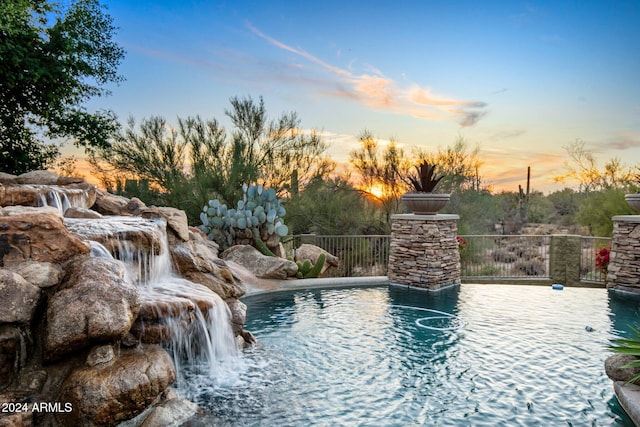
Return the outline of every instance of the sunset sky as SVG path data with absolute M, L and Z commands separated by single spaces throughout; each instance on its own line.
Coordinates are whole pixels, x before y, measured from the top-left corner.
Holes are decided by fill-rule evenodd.
M 348 153 L 357 146 L 357 137 L 365 128 L 382 141 L 393 138 L 409 152 L 413 146 L 436 150 L 452 144 L 461 135 L 471 146 L 479 144 L 484 165 L 479 172 L 495 190 L 515 191 L 526 182 L 526 166 L 532 166 L 532 189 L 547 191 L 558 188 L 551 176 L 563 174 L 568 156 L 562 147 L 581 139 L 603 164 L 616 156 L 629 166 L 640 164 L 640 1 L 420 1 L 356 2 L 248 1 L 102 0 L 119 29 L 115 39 L 127 52 L 120 71 L 127 81 L 111 89 L 114 95 L 89 102 L 89 109 L 112 108 L 123 122 L 131 115 L 137 119 L 159 114 L 174 123 L 178 117 L 200 114 L 203 118 L 216 118 L 230 129 L 224 110 L 230 108 L 230 96 L 263 96 L 272 119 L 284 112 L 297 111 L 302 127 L 322 130 L 335 161 L 348 162 Z

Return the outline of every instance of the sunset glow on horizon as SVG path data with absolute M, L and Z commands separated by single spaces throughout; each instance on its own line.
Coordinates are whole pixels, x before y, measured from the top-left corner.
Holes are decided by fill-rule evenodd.
M 232 96 L 263 98 L 271 119 L 283 112 L 297 111 L 303 129 L 318 129 L 330 145 L 329 155 L 346 168 L 350 152 L 358 147 L 358 135 L 367 129 L 378 140 L 394 139 L 407 153 L 417 147 L 433 151 L 452 145 L 460 136 L 472 146 L 479 145 L 483 184 L 497 191 L 516 191 L 526 184 L 527 167 L 531 167 L 532 189 L 546 192 L 574 184 L 556 184 L 552 178 L 566 173 L 567 154 L 564 147 L 580 139 L 603 165 L 614 157 L 631 167 L 640 162 L 640 1 L 591 2 L 563 1 L 503 2 L 440 2 L 424 1 L 348 3 L 329 1 L 317 5 L 300 2 L 231 2 L 195 0 L 191 2 L 103 0 L 118 29 L 116 40 L 127 52 L 120 71 L 127 81 L 111 88 L 114 95 L 90 101 L 88 109 L 113 109 L 123 123 L 130 116 L 140 119 L 161 115 L 171 122 L 179 117 L 198 116 L 218 119 L 229 132 L 231 125 L 225 114 Z

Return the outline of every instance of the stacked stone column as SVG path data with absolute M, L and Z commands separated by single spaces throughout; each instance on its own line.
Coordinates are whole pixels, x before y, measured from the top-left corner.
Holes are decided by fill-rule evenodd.
M 405 214 L 392 215 L 392 226 L 388 274 L 389 279 L 392 284 L 406 285 L 435 291 L 451 286 L 460 284 L 460 258 L 457 239 L 457 225 L 458 215 L 447 214 L 427 215 Z
M 612 246 L 607 274 L 607 287 L 631 292 L 640 293 L 640 215 L 626 215 L 622 216 L 613 216 L 614 227 L 613 232 Z

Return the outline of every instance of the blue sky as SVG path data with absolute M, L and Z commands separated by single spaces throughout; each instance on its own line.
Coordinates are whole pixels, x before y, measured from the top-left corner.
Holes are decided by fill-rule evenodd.
M 640 1 L 389 1 L 347 2 L 227 1 L 103 0 L 118 29 L 116 39 L 128 53 L 120 69 L 127 81 L 111 89 L 114 95 L 92 101 L 89 108 L 112 108 L 122 120 L 160 115 L 175 123 L 176 116 L 214 117 L 229 127 L 225 112 L 232 96 L 263 96 L 268 111 L 274 119 L 282 112 L 297 111 L 302 127 L 320 129 L 331 146 L 330 153 L 337 161 L 347 162 L 349 151 L 357 147 L 357 136 L 366 128 L 383 142 L 392 137 L 409 152 L 414 146 L 433 150 L 451 145 L 460 135 L 471 145 L 480 144 L 481 176 L 496 190 L 516 190 L 525 183 L 527 165 L 532 167 L 532 188 L 545 191 L 558 187 L 551 178 L 564 172 L 568 157 L 563 147 L 580 138 L 602 163 L 616 156 L 632 167 L 640 162 Z

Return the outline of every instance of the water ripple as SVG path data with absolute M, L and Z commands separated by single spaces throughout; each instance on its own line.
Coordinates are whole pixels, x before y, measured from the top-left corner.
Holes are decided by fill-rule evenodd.
M 512 426 L 583 425 L 616 426 L 632 425 L 616 405 L 610 382 L 603 371 L 607 341 L 626 326 L 619 324 L 636 311 L 637 303 L 611 302 L 606 290 L 565 288 L 562 293 L 541 287 L 486 285 L 462 285 L 461 289 L 434 294 L 385 287 L 310 291 L 257 296 L 246 299 L 249 316 L 246 327 L 256 335 L 259 345 L 243 357 L 242 380 L 235 386 L 217 388 L 203 380 L 199 403 L 207 413 L 191 425 L 308 426 Z M 589 325 L 595 330 L 587 332 L 584 325 Z

